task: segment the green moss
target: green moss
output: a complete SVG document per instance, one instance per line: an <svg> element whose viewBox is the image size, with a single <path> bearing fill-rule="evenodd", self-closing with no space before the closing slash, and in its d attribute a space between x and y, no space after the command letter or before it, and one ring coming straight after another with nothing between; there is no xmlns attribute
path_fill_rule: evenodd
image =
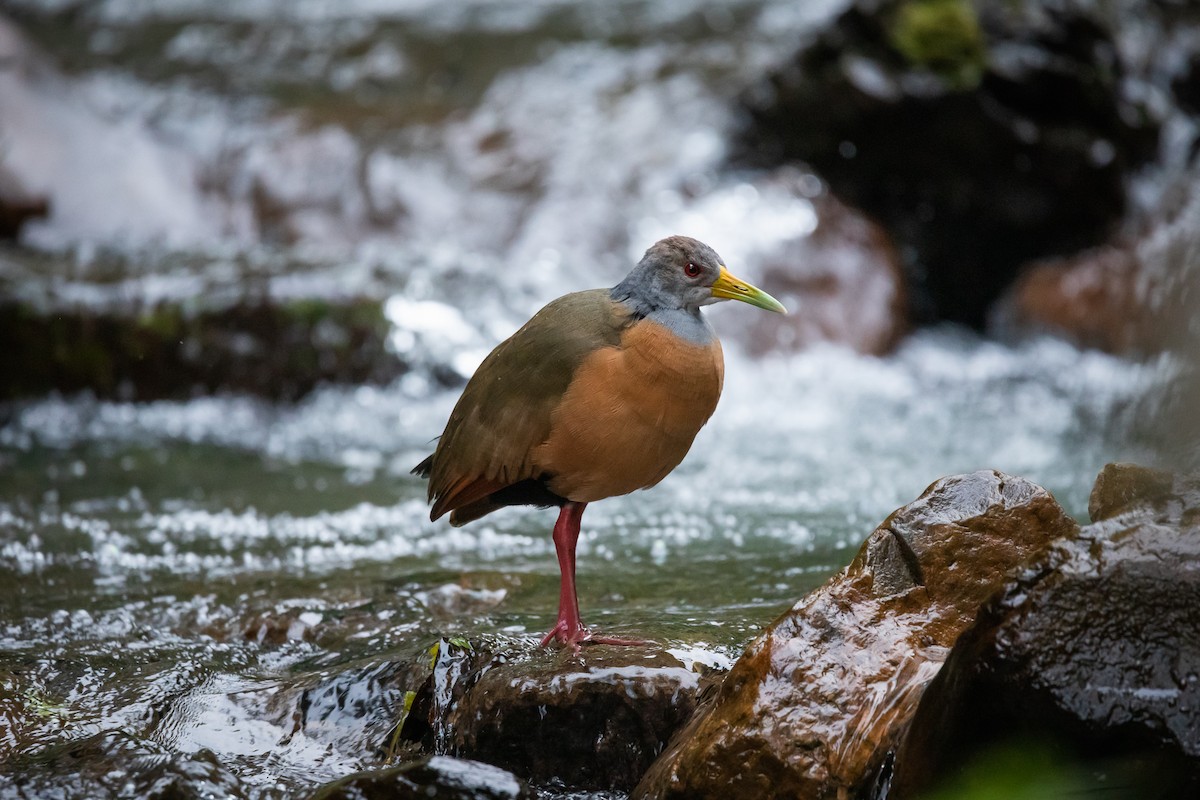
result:
<svg viewBox="0 0 1200 800"><path fill-rule="evenodd" d="M281 307L285 317L289 317L296 321L308 324L315 324L329 317L334 309L331 303L323 299L315 298L303 298L289 301Z"/></svg>
<svg viewBox="0 0 1200 800"><path fill-rule="evenodd" d="M891 20L889 35L891 44L911 65L932 71L957 88L972 88L978 84L986 65L986 46L977 15L969 0L910 0L900 4Z"/></svg>
<svg viewBox="0 0 1200 800"><path fill-rule="evenodd" d="M973 758L947 783L931 794L923 796L930 800L1056 800L1060 798L1094 796L1089 789L1099 789L1087 785L1086 775L1043 742L1014 743L1001 744Z"/></svg>
<svg viewBox="0 0 1200 800"><path fill-rule="evenodd" d="M138 326L147 331L152 332L165 339L174 339L180 337L183 326L183 319L180 309L173 306L161 305L141 313L138 319Z"/></svg>
<svg viewBox="0 0 1200 800"><path fill-rule="evenodd" d="M13 364L0 372L0 400L35 395L52 390L71 392L87 389L102 397L138 398L187 397L198 391L250 392L281 399L295 399L322 382L376 383L391 380L405 371L405 365L385 349L390 328L378 300L300 299L279 306L260 299L214 310L196 310L173 302L115 312L70 306L44 310L0 296L0 352L13 354Z"/></svg>

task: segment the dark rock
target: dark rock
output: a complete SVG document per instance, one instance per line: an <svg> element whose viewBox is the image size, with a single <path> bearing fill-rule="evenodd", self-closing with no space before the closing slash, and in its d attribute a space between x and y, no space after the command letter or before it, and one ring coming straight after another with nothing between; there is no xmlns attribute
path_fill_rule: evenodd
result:
<svg viewBox="0 0 1200 800"><path fill-rule="evenodd" d="M1016 739L1048 742L1064 758L1090 763L1136 763L1131 785L1108 787L1119 796L1145 798L1195 797L1200 789L1200 478L1182 478L1128 465L1108 465L1098 479L1089 505L1096 521L1082 528L1078 538L1061 542L1038 567L1017 579L959 639L944 667L922 698L909 734L897 754L890 798L895 800L923 796L931 785L953 777L961 766L997 744Z"/></svg>
<svg viewBox="0 0 1200 800"><path fill-rule="evenodd" d="M694 711L701 677L671 655L651 645L644 648L587 647L577 656L568 651L518 650L489 650L442 642L429 683L413 701L413 713L401 729L402 737L422 739L437 752L475 759L503 767L529 781L589 789L627 789L633 786L670 738Z"/></svg>
<svg viewBox="0 0 1200 800"><path fill-rule="evenodd" d="M1027 261L1102 243L1126 209L1126 179L1134 169L1156 155L1159 121L1127 91L1127 71L1108 19L1089 5L1033 2L980 4L964 0L862 0L836 19L786 65L743 96L750 121L743 137L745 159L759 164L804 161L826 179L837 196L880 220L909 256L918 315L983 326L988 308Z"/></svg>
<svg viewBox="0 0 1200 800"><path fill-rule="evenodd" d="M1192 53L1187 60L1185 68L1172 80L1171 87L1177 103L1186 111L1194 115L1200 114L1200 53Z"/></svg>
<svg viewBox="0 0 1200 800"><path fill-rule="evenodd" d="M909 328L905 283L899 256L887 233L876 223L825 194L813 200L819 222L812 233L787 244L782 250L766 259L759 284L788 307L789 315L751 315L741 337L752 354L759 355L774 350L793 351L824 342L843 344L865 354L882 355L892 350Z"/></svg>
<svg viewBox="0 0 1200 800"><path fill-rule="evenodd" d="M219 391L245 392L276 399L297 399L323 382L382 383L403 374L407 368L385 346L390 327L377 301L363 299L274 301L246 299L225 307L193 311L181 303L137 305L118 311L76 305L48 308L0 297L0 352L6 353L6 367L0 375L0 400L50 393L88 390L100 397L136 400L179 398Z"/></svg>
<svg viewBox="0 0 1200 800"><path fill-rule="evenodd" d="M43 218L48 214L49 206L45 199L15 199L0 195L0 239L15 240L25 222L31 219Z"/></svg>
<svg viewBox="0 0 1200 800"><path fill-rule="evenodd" d="M14 176L7 170L0 154L0 240L16 240L22 227L27 220L47 217L49 210L49 204L46 198L31 196ZM3 69L2 56L0 56L0 69Z"/></svg>
<svg viewBox="0 0 1200 800"><path fill-rule="evenodd" d="M896 511L869 537L849 567L787 612L747 648L715 695L676 736L633 793L634 798L843 798L864 790L902 734L924 690L960 632L973 621L980 607L1018 567L1040 558L1055 540L1074 535L1078 527L1043 488L996 472L986 471L938 480L915 502Z"/></svg>
<svg viewBox="0 0 1200 800"><path fill-rule="evenodd" d="M521 781L510 773L488 764L442 756L433 756L417 762L397 767L358 773L323 786L311 796L310 800L428 800L433 797L439 800L536 800L536 795Z"/></svg>

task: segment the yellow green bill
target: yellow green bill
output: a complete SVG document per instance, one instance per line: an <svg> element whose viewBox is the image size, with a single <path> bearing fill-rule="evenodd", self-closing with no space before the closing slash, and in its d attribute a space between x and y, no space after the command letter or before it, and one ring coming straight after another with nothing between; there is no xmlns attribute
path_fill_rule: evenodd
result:
<svg viewBox="0 0 1200 800"><path fill-rule="evenodd" d="M721 299L730 299L745 302L754 306L778 313L787 313L785 307L771 295L747 282L732 275L726 268L722 266L719 276L712 286L712 296Z"/></svg>

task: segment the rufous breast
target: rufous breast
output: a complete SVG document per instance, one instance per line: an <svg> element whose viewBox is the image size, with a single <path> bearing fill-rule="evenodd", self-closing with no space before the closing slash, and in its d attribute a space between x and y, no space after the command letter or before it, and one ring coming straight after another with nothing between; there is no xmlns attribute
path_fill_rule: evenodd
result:
<svg viewBox="0 0 1200 800"><path fill-rule="evenodd" d="M546 441L533 450L533 459L540 473L549 475L548 487L557 494L577 502L589 502L656 485L684 459L696 435L715 410L723 386L723 353L716 336L701 344L692 343L653 321L643 320L623 331L619 346L601 348L588 355L579 366L560 404L552 412L550 433Z"/></svg>

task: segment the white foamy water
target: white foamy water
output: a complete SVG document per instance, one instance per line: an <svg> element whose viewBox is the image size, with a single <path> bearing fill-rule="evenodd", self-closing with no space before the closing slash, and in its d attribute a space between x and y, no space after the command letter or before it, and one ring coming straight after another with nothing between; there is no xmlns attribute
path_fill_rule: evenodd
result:
<svg viewBox="0 0 1200 800"><path fill-rule="evenodd" d="M382 272L414 302L449 299L479 320L515 321L568 286L613 283L655 235L670 231L703 237L752 278L760 255L812 229L812 211L803 198L782 195L750 208L745 198L770 177L720 175L735 111L730 96L794 47L795 33L845 4L831 0L797 9L785 2L584 4L573 2L373 2L341 4L268 1L233 5L155 0L90 4L80 11L96 27L88 51L101 61L126 52L139 24L153 21L180 25L175 38L155 52L131 54L131 71L97 70L74 80L55 74L51 56L33 58L40 68L6 77L32 111L21 118L70 113L93 122L66 126L62 142L10 130L15 146L51 148L72 158L71 182L22 158L18 178L52 197L52 215L27 229L30 243L53 247L144 246L183 243L198 251L280 245L307 256ZM313 124L263 96L279 81L295 81L312 68L312 86L347 69L348 53L389 47L400 64L431 35L462 51L471 86L447 120L432 123L400 114L387 117L387 134L370 135L335 121ZM505 30L546 37L538 51L505 53L499 75L472 65L480 39ZM69 136L125 137L128 157L115 160ZM198 67L247 85L233 97L188 78ZM402 108L426 95L425 84L399 82L393 103ZM338 89L350 98L381 75L367 71ZM152 84L135 77L140 70L162 71L173 77ZM144 153L145 166L120 172L114 168ZM736 17L752 35L723 36ZM370 107L386 115L389 104L372 95ZM628 37L632 46L611 47L607 38ZM43 11L56 5L37 0L23 4Z"/></svg>
<svg viewBox="0 0 1200 800"><path fill-rule="evenodd" d="M684 464L657 488L597 503L584 520L589 546L608 558L643 552L658 563L748 540L777 539L795 548L856 544L886 515L942 475L991 467L1043 483L1075 514L1083 512L1093 477L1107 461L1144 456L1123 434L1129 425L1126 408L1169 375L1170 364L1136 364L1046 340L1012 348L947 331L920 333L887 359L864 357L833 347L751 362L735 350L729 353L726 395ZM105 573L145 570L238 572L285 569L327 569L420 556L455 567L513 556L539 557L550 552L548 512L506 510L461 531L427 521L422 484L407 473L430 449L458 393L415 394L402 383L386 388L326 388L291 409L244 398L216 398L142 405L52 398L26 407L0 431L0 445L24 451L212 446L295 464L323 464L343 471L348 483L384 482L412 498L389 508L366 503L310 516L210 509L185 500L149 509L144 502L126 503L124 519L94 519L79 510L63 509L57 524L88 534L93 547L69 558L95 563ZM37 546L10 535L0 557L25 571L46 566ZM33 526L10 507L5 512L15 532ZM713 317L754 312L749 308L722 307Z"/></svg>

